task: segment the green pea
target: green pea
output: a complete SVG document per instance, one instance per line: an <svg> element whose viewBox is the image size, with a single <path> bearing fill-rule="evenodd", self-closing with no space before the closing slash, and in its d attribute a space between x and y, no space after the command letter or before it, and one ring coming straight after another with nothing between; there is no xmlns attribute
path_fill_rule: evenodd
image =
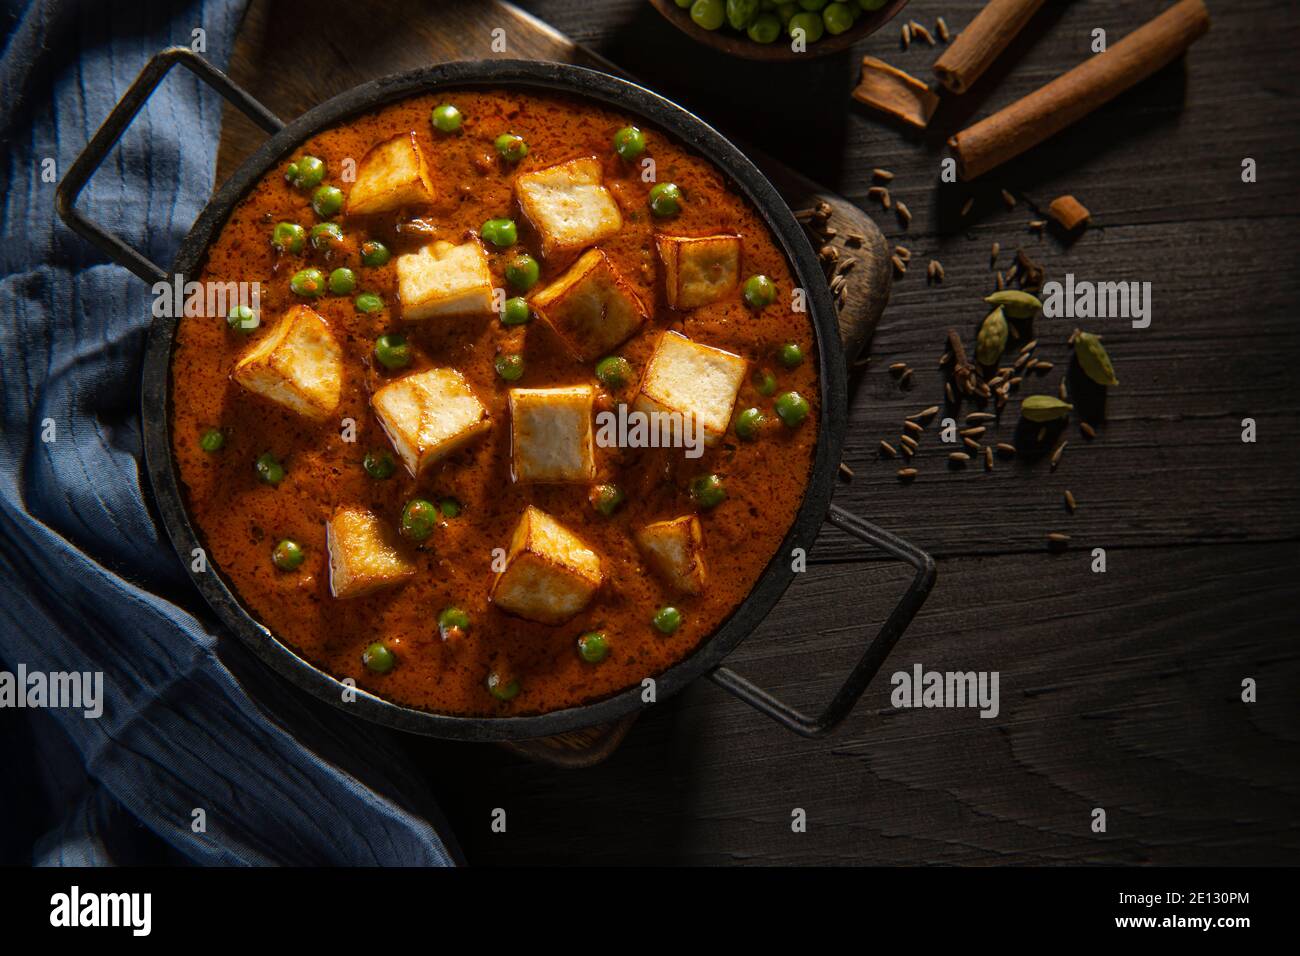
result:
<svg viewBox="0 0 1300 956"><path fill-rule="evenodd" d="M665 635L674 633L681 626L682 618L679 610L671 606L666 606L659 609L653 617L652 622L655 628Z"/></svg>
<svg viewBox="0 0 1300 956"><path fill-rule="evenodd" d="M829 0L797 0L802 10L815 12L820 11L828 4Z"/></svg>
<svg viewBox="0 0 1300 956"><path fill-rule="evenodd" d="M743 287L743 298L747 306L754 309L760 309L772 304L775 300L777 292L775 284L768 276L761 274L756 274L746 280Z"/></svg>
<svg viewBox="0 0 1300 956"><path fill-rule="evenodd" d="M532 288L538 281L540 276L540 266L532 256L525 253L521 253L513 257L507 265L505 271L505 276L510 285L519 291L525 292Z"/></svg>
<svg viewBox="0 0 1300 956"><path fill-rule="evenodd" d="M344 198L341 190L333 186L319 186L313 191L311 203L313 210L322 218L327 219L333 217L341 210Z"/></svg>
<svg viewBox="0 0 1300 956"><path fill-rule="evenodd" d="M759 408L751 407L742 411L735 420L734 429L738 437L746 441L752 441L757 438L766 420Z"/></svg>
<svg viewBox="0 0 1300 956"><path fill-rule="evenodd" d="M455 518L459 516L463 510L460 502L455 497L442 497L438 503L439 509L442 515L448 518Z"/></svg>
<svg viewBox="0 0 1300 956"><path fill-rule="evenodd" d="M424 499L415 498L408 501L403 508L400 520L400 533L408 539L417 542L422 542L432 534L438 520L438 511L435 505Z"/></svg>
<svg viewBox="0 0 1300 956"><path fill-rule="evenodd" d="M682 197L681 191L676 184L669 182L655 184L649 192L649 205L653 214L659 217L670 217L680 212Z"/></svg>
<svg viewBox="0 0 1300 956"><path fill-rule="evenodd" d="M760 7L759 0L726 0L726 18L730 28L737 30L746 30L756 16Z"/></svg>
<svg viewBox="0 0 1300 956"><path fill-rule="evenodd" d="M501 354L495 359L494 366L496 373L503 379L507 381L518 381L524 373L524 361L522 355L515 353Z"/></svg>
<svg viewBox="0 0 1300 956"><path fill-rule="evenodd" d="M396 663L396 658L394 654L387 646L380 642L375 642L366 647L362 655L363 665L373 672L381 674L386 674L392 671Z"/></svg>
<svg viewBox="0 0 1300 956"><path fill-rule="evenodd" d="M460 111L454 106L450 104L441 104L432 110L431 119L433 126L441 132L446 133L455 132L461 128L463 117Z"/></svg>
<svg viewBox="0 0 1300 956"><path fill-rule="evenodd" d="M788 428L796 428L805 420L809 412L809 403L797 391L789 391L778 395L774 402L774 407L777 415Z"/></svg>
<svg viewBox="0 0 1300 956"><path fill-rule="evenodd" d="M244 305L237 305L231 308L227 316L227 321L230 328L238 332L249 333L259 326L260 320L257 314L251 307Z"/></svg>
<svg viewBox="0 0 1300 956"><path fill-rule="evenodd" d="M494 218L484 222L480 231L481 236L487 241L498 247L507 247L517 242L517 228L514 220L503 218Z"/></svg>
<svg viewBox="0 0 1300 956"><path fill-rule="evenodd" d="M613 145L615 153L622 159L628 161L634 160L644 152L646 145L646 139L644 133L636 126L627 126L618 130L613 137Z"/></svg>
<svg viewBox="0 0 1300 956"><path fill-rule="evenodd" d="M492 696L498 700L505 702L513 700L520 691L520 683L514 679L505 679L498 673L494 671L487 676L486 683L487 689Z"/></svg>
<svg viewBox="0 0 1300 956"><path fill-rule="evenodd" d="M513 297L505 300L501 317L502 323L506 325L521 325L527 323L531 317L531 310L526 300L522 297Z"/></svg>
<svg viewBox="0 0 1300 956"><path fill-rule="evenodd" d="M370 451L363 457L363 468L368 475L374 479L381 480L390 478L395 470L395 464L391 455L385 451Z"/></svg>
<svg viewBox="0 0 1300 956"><path fill-rule="evenodd" d="M752 41L763 44L772 43L779 37L783 23L775 13L765 12L760 14L748 27L747 34Z"/></svg>
<svg viewBox="0 0 1300 956"><path fill-rule="evenodd" d="M314 267L308 267L297 272L290 278L290 287L293 292L300 296L315 298L323 294L326 286L326 281L322 271Z"/></svg>
<svg viewBox="0 0 1300 956"><path fill-rule="evenodd" d="M591 491L589 498L594 508L602 515L609 518L625 499L625 493L615 484L597 484Z"/></svg>
<svg viewBox="0 0 1300 956"><path fill-rule="evenodd" d="M204 452L213 453L220 451L224 447L225 437L223 432L218 429L212 428L207 430L201 435L199 443L200 447Z"/></svg>
<svg viewBox="0 0 1300 956"><path fill-rule="evenodd" d="M284 221L276 224L273 229L271 241L272 247L279 252L300 253L303 249L306 238L305 230L299 224Z"/></svg>
<svg viewBox="0 0 1300 956"><path fill-rule="evenodd" d="M818 41L823 35L825 27L822 18L819 14L811 12L802 12L794 15L790 20L787 26L787 32L793 39L798 31L802 31L806 42L811 43Z"/></svg>
<svg viewBox="0 0 1300 956"><path fill-rule="evenodd" d="M827 31L833 35L842 34L852 27L855 18L854 11L847 2L832 2L822 10L823 22Z"/></svg>
<svg viewBox="0 0 1300 956"><path fill-rule="evenodd" d="M510 133L503 133L494 140L494 146L501 157L509 162L517 162L526 156L528 152L528 146L521 136Z"/></svg>
<svg viewBox="0 0 1300 956"><path fill-rule="evenodd" d="M310 240L313 247L319 251L324 251L336 249L342 245L344 237L341 227L334 222L315 224L310 233Z"/></svg>
<svg viewBox="0 0 1300 956"><path fill-rule="evenodd" d="M788 368L792 368L796 367L802 363L804 358L802 349L797 343L791 342L781 345L778 355L781 364Z"/></svg>
<svg viewBox="0 0 1300 956"><path fill-rule="evenodd" d="M411 349L404 335L397 333L387 333L377 337L374 348L374 354L377 361L387 369L393 370L402 368L410 364L412 357Z"/></svg>
<svg viewBox="0 0 1300 956"><path fill-rule="evenodd" d="M797 3L793 2L783 2L778 5L776 12L782 24L783 28L788 26L789 22L794 15L798 13L800 9Z"/></svg>
<svg viewBox="0 0 1300 956"><path fill-rule="evenodd" d="M391 253L387 246L381 242L374 240L367 240L360 246L360 256L362 264L368 267L380 267L386 264L391 257Z"/></svg>
<svg viewBox="0 0 1300 956"><path fill-rule="evenodd" d="M311 155L304 155L289 164L284 176L292 187L303 190L312 189L322 183L326 170L326 165L323 160Z"/></svg>
<svg viewBox="0 0 1300 956"><path fill-rule="evenodd" d="M577 641L577 647L580 657L587 663L596 664L602 662L609 654L609 643L605 634L601 632L590 632L580 636Z"/></svg>
<svg viewBox="0 0 1300 956"><path fill-rule="evenodd" d="M255 461L255 469L259 477L264 483L274 486L279 484L284 478L286 473L284 468L272 453L268 452L258 457Z"/></svg>
<svg viewBox="0 0 1300 956"><path fill-rule="evenodd" d="M328 287L331 292L337 295L348 295L356 288L356 274L349 268L341 267L332 271L328 280Z"/></svg>
<svg viewBox="0 0 1300 956"><path fill-rule="evenodd" d="M453 606L449 606L441 611L438 617L439 630L445 640L448 632L453 628L457 628L463 631L468 631L471 622L468 614L460 608Z"/></svg>
<svg viewBox="0 0 1300 956"><path fill-rule="evenodd" d="M777 386L775 377L771 371L767 369L762 369L755 372L752 377L753 385L760 395L767 397L774 394Z"/></svg>
<svg viewBox="0 0 1300 956"><path fill-rule="evenodd" d="M720 476L713 474L708 474L694 479L690 486L690 496L697 505L706 510L711 509L722 503L727 498L727 492Z"/></svg>
<svg viewBox="0 0 1300 956"><path fill-rule="evenodd" d="M305 552L298 543L290 539L281 539L274 548L272 554L272 561L277 568L283 571L289 571L296 570L303 562L305 558Z"/></svg>
<svg viewBox="0 0 1300 956"><path fill-rule="evenodd" d="M633 370L630 362L621 356L607 356L598 362L595 369L596 378L607 388L618 389L625 387L631 380L633 376Z"/></svg>
<svg viewBox="0 0 1300 956"><path fill-rule="evenodd" d="M690 9L690 16L697 25L707 30L717 30L724 21L726 12L723 0L695 0Z"/></svg>
<svg viewBox="0 0 1300 956"><path fill-rule="evenodd" d="M368 314L372 314L383 310L384 304L382 297L375 293L371 292L363 292L354 298L354 307L357 312Z"/></svg>
<svg viewBox="0 0 1300 956"><path fill-rule="evenodd" d="M689 8L695 0L675 0L676 5L678 8L685 9Z"/></svg>

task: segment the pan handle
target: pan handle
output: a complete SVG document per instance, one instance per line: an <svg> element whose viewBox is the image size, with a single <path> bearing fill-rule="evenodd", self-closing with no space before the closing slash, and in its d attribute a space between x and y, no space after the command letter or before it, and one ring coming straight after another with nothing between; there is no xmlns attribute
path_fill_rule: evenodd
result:
<svg viewBox="0 0 1300 956"><path fill-rule="evenodd" d="M785 727L805 737L820 737L834 729L850 712L927 597L936 579L936 567L932 557L900 538L832 504L826 517L829 522L861 540L911 564L917 570L905 593L830 702L818 716L811 717L783 702L729 668L720 665L708 675L716 684Z"/></svg>
<svg viewBox="0 0 1300 956"><path fill-rule="evenodd" d="M151 59L76 159L56 189L56 207L58 214L71 229L103 250L111 259L151 284L168 278L163 269L119 238L85 217L75 209L75 203L86 184L124 133L157 86L176 63L183 65L240 110L267 133L273 134L283 129L284 123L252 96L206 60L185 47L171 47L160 52Z"/></svg>

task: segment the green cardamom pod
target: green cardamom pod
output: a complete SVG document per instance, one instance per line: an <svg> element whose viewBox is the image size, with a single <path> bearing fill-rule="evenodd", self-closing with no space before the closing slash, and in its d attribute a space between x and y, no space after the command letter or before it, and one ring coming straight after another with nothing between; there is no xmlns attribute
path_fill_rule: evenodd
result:
<svg viewBox="0 0 1300 956"><path fill-rule="evenodd" d="M1099 337L1091 333L1079 332L1075 338L1075 350L1077 359L1081 368L1093 381L1105 386L1115 386L1119 384L1108 354Z"/></svg>
<svg viewBox="0 0 1300 956"><path fill-rule="evenodd" d="M1042 394L1028 396L1023 399L1021 406L1022 415L1028 420L1036 422L1046 422L1055 420L1065 416L1074 406L1053 396Z"/></svg>
<svg viewBox="0 0 1300 956"><path fill-rule="evenodd" d="M985 298L986 303L1004 308L1007 315L1014 319L1027 319L1033 317L1042 307L1042 303L1035 295L1019 290L1008 289L995 292Z"/></svg>
<svg viewBox="0 0 1300 956"><path fill-rule="evenodd" d="M986 316L978 332L976 354L977 359L982 365L989 366L995 365L1005 349L1009 332L1004 310L999 306Z"/></svg>

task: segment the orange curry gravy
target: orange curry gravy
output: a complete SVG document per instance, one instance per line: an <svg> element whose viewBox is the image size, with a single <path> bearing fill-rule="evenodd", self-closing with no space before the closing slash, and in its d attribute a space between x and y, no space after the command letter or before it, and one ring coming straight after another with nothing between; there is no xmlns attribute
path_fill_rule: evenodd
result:
<svg viewBox="0 0 1300 956"><path fill-rule="evenodd" d="M309 200L274 168L241 200L209 251L200 280L261 282L261 326L249 335L230 330L222 316L180 321L172 368L173 446L191 515L214 561L258 620L315 665L396 703L447 714L503 716L551 711L605 697L667 669L714 632L748 593L787 532L801 503L816 444L819 398L813 330L807 315L791 311L792 271L759 216L712 164L632 116L573 98L532 92L462 90L400 101L310 138L299 151L327 161L326 181L348 192L339 170L394 134L413 130L433 176L437 205L386 217L338 218L347 238L341 251L280 254L269 243L275 222L318 223ZM598 481L618 483L628 497L610 518L592 508L585 485L516 485L511 480L508 388L598 384L592 365L574 360L542 320L511 328L492 318L402 321L393 265L397 255L438 239L461 243L491 217L510 217L519 224L519 243L504 250L487 245L494 283L505 289L504 267L513 254L528 250L543 266L537 293L573 261L547 261L512 196L515 174L594 154L625 219L622 231L599 245L640 295L651 319L619 350L639 375L659 335L667 328L742 356L751 364L734 411L757 405L771 420L757 442L740 442L732 432L697 460L686 459L682 450L596 448ZM345 264L358 274L357 290L378 292L387 306L377 314L360 314L349 296L324 295L307 303L324 317L346 356L339 420L315 424L229 380L235 361L299 299L288 289L291 274L312 263L328 271ZM413 480L396 457L393 477L376 481L361 468L367 450L392 450L369 405L370 395L389 380L437 365L458 368L492 417L491 431ZM530 502L556 518L600 555L606 580L589 607L560 627L511 617L490 603L492 549L508 547L512 530ZM395 526L407 499L453 496L464 506L413 553L419 573L403 585L344 601L330 594L325 524L338 506L362 505ZM741 278L763 272L777 283L777 302L757 312L746 307L739 293L686 313L667 308L654 239L656 229L676 235L741 234ZM724 477L728 498L701 514L708 585L696 598L676 594L645 565L632 539L632 528L696 511L688 492L690 479L713 471ZM676 182L685 196L679 215L661 221L650 214L640 161L624 162L611 149L614 132L629 124L641 125L658 180ZM795 388L812 406L806 420L794 431L781 425L752 378L759 368L773 372L779 392ZM415 361L399 373L386 372L372 357L376 336L400 330L410 342ZM436 617L449 604L469 612L472 627L456 643L441 640ZM601 664L586 663L576 652L576 638L592 629L606 632L611 652ZM388 675L373 674L362 663L362 650L378 639L394 650L398 664ZM301 568L286 572L272 565L271 550L281 538L295 539L307 552ZM513 167L496 155L492 140L506 130L524 136L530 152ZM462 128L450 136L432 129L430 111L441 102L453 102L465 116ZM358 245L370 237L388 243L394 258L378 269L360 265ZM523 353L527 371L517 383L504 382L493 369L501 352ZM288 473L277 487L260 482L253 461L270 450ZM494 670L519 681L522 690L510 703L496 700L484 680ZM682 611L682 627L665 637L651 623L656 610L669 603ZM786 370L775 354L786 341L803 347L803 364ZM198 437L215 426L226 434L220 452L201 451ZM634 396L636 381L623 391L598 391L597 410ZM432 227L424 236L394 228L417 217ZM339 422L355 419L356 442L343 442Z"/></svg>

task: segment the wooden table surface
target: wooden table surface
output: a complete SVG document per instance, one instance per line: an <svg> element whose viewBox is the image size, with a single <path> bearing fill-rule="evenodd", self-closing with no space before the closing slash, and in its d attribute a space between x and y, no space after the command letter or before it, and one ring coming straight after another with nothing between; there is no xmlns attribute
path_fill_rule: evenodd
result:
<svg viewBox="0 0 1300 956"><path fill-rule="evenodd" d="M866 370L854 377L845 460L856 476L838 489L836 502L930 550L940 561L937 589L853 714L837 733L817 742L794 737L705 681L646 712L608 763L577 772L532 765L496 748L412 740L471 863L919 864L1076 863L1300 863L1300 653L1297 649L1300 415L1292 368L1300 347L1300 199L1294 161L1300 142L1300 16L1286 0L1209 1L1214 25L1188 56L1060 136L973 185L939 183L944 138L967 121L1013 101L1088 56L1092 29L1105 28L1111 43L1168 5L1164 0L1050 2L971 94L944 105L924 136L884 123L848 98L861 55L872 54L926 79L935 53L923 44L900 49L898 22L844 54L792 65L743 63L694 46L641 0L532 0L521 5L719 126L867 207L890 238L944 264L947 281L928 287L921 267L896 282ZM1117 320L1099 321L1122 384L1112 390L1098 439L1088 442L1076 430L1056 472L1044 460L998 463L994 473L949 471L932 428L922 446L919 481L904 487L875 452L880 438L897 439L902 416L941 399L938 360L948 326L970 334L992 283L990 244L998 241L1004 265L1019 246L1044 265L1050 278L1151 281L1154 319L1144 331ZM906 572L831 528L823 533L806 572L731 663L788 700L811 707L826 701L905 583ZM959 709L893 710L888 675L918 663L939 671L998 671L1002 709L994 720ZM1092 210L1094 226L1072 243L1027 229L1037 207L1068 191ZM1032 390L1053 392L1068 359L1069 319L1038 319L1039 357L1057 364ZM961 29L982 5L972 0L913 0L902 16ZM873 166L895 171L892 193L914 212L910 229L866 198ZM913 389L903 393L885 367L898 360L916 367ZM1072 535L1065 553L1047 553L1047 531ZM1258 182L1242 183L1241 161L1257 160ZM1257 681L1258 702L1241 702L1242 679ZM1242 443L1242 419L1257 422L1258 441ZM1107 572L1092 572L1093 548L1106 549ZM791 832L794 808L807 811L807 832ZM507 832L492 832L493 809L507 810ZM1093 809L1106 809L1106 832L1092 832ZM1072 517L1061 504L1068 488L1079 502ZM1013 210L1002 205L1003 187L1020 200ZM1014 414L996 436L1012 435Z"/></svg>

